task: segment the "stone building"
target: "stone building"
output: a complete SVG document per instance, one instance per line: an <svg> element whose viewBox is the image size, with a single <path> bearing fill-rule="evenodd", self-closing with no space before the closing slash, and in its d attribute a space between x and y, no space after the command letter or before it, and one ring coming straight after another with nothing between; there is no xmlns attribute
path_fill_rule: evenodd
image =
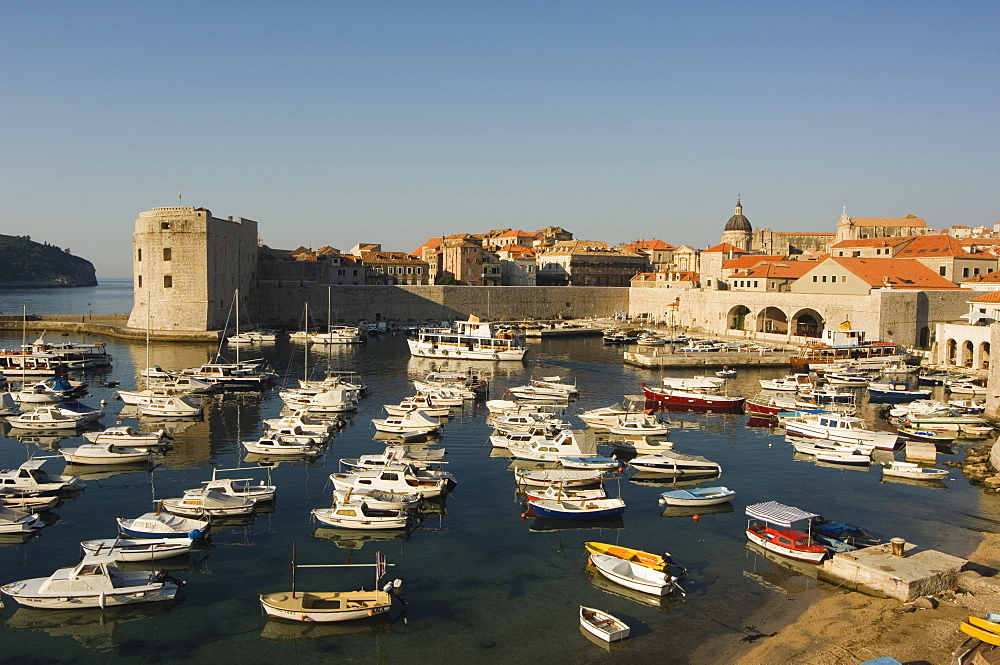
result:
<svg viewBox="0 0 1000 665"><path fill-rule="evenodd" d="M753 251L765 254L780 254L786 256L814 253L827 253L836 238L836 233L810 232L775 232L768 228L760 228L753 232L751 247Z"/></svg>
<svg viewBox="0 0 1000 665"><path fill-rule="evenodd" d="M623 245L622 249L640 254L646 257L649 270L653 272L662 272L674 269L674 252L677 248L662 240L654 239L652 240L639 240Z"/></svg>
<svg viewBox="0 0 1000 665"><path fill-rule="evenodd" d="M646 265L646 258L639 254L611 247L604 241L559 241L553 246L538 254L537 284L541 286L629 286L631 278L643 271Z"/></svg>
<svg viewBox="0 0 1000 665"><path fill-rule="evenodd" d="M366 284L429 284L429 270L428 264L404 252L386 251L369 251L361 250L360 255L360 261L366 270Z"/></svg>
<svg viewBox="0 0 1000 665"><path fill-rule="evenodd" d="M751 251L751 247L753 234L753 229L748 219L744 216L740 198L738 197L734 215L727 221L719 243L731 245L745 252Z"/></svg>
<svg viewBox="0 0 1000 665"><path fill-rule="evenodd" d="M257 222L247 219L216 219L206 208L184 207L166 207L140 213L135 223L133 238L134 302L128 325L133 328L149 328L158 330L198 331L224 328L230 315L235 294L239 289L244 299L249 296L251 286L258 280L258 254L259 246Z"/></svg>
<svg viewBox="0 0 1000 665"><path fill-rule="evenodd" d="M922 235L933 231L927 226L926 221L911 214L903 218L852 218L847 216L845 211L837 222L837 229L836 242L868 238Z"/></svg>

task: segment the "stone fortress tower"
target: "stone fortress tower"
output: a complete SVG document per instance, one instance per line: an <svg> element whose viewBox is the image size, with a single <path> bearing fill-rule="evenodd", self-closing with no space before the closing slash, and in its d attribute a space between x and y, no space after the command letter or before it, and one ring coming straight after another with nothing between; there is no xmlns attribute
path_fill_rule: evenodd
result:
<svg viewBox="0 0 1000 665"><path fill-rule="evenodd" d="M258 239L257 222L243 218L216 219L206 208L184 207L166 207L140 213L135 223L133 242L134 303L128 324L130 328L145 329L147 325L153 330L198 331L221 329L226 325L236 290L240 290L241 308L245 313L251 287L256 281L258 265Z"/></svg>
<svg viewBox="0 0 1000 665"><path fill-rule="evenodd" d="M721 243L728 243L744 251L750 251L753 232L752 227L749 221L743 214L740 197L739 196L735 208L735 214L730 218L725 226L721 239Z"/></svg>

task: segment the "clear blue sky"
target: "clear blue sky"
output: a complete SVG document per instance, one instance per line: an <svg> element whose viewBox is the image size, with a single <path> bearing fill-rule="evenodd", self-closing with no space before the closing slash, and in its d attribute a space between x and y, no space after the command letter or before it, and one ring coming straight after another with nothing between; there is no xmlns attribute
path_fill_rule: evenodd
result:
<svg viewBox="0 0 1000 665"><path fill-rule="evenodd" d="M264 242L275 247L332 245L345 250L362 241L409 252L430 236L503 227L530 229L559 224L581 238L621 242L643 237L704 247L717 242L738 194L755 229L832 231L843 207L858 217L922 216L933 226L995 224L1000 168L999 2L507 2L354 1L298 2L6 2L0 9L0 232L49 241L95 262L99 277L130 276L131 231L139 211L176 204L179 184L185 204L258 220Z"/></svg>

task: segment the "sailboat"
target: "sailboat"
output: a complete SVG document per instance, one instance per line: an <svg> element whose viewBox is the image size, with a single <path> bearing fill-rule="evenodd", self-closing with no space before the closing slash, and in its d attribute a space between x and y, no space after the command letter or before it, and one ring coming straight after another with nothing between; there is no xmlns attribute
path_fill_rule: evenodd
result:
<svg viewBox="0 0 1000 665"><path fill-rule="evenodd" d="M356 326L332 326L332 309L331 305L332 297L332 287L328 287L327 333L321 333L310 335L311 342L319 344L347 344L364 343L366 338L360 328Z"/></svg>

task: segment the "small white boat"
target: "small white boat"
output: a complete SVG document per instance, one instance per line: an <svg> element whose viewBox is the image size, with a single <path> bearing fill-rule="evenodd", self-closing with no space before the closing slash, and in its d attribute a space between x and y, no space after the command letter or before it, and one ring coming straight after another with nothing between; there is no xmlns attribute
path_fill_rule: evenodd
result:
<svg viewBox="0 0 1000 665"><path fill-rule="evenodd" d="M189 538L163 538L127 539L116 538L82 541L81 547L86 555L111 557L117 562L141 562L164 559L185 554L190 552L195 541Z"/></svg>
<svg viewBox="0 0 1000 665"><path fill-rule="evenodd" d="M735 378L738 374L737 370L726 367L723 368L715 373L716 377L728 379Z"/></svg>
<svg viewBox="0 0 1000 665"><path fill-rule="evenodd" d="M10 583L0 587L0 591L8 595L23 606L48 609L79 608L106 608L140 603L173 600L180 586L172 582L160 581L158 573L149 571L123 572L114 565L115 561L112 557L102 556L88 557L74 567L58 569L49 577L28 579Z"/></svg>
<svg viewBox="0 0 1000 665"><path fill-rule="evenodd" d="M145 416L162 417L188 417L197 416L202 413L202 405L191 402L186 396L171 395L167 397L156 397L151 399L147 404L139 406L140 413Z"/></svg>
<svg viewBox="0 0 1000 665"><path fill-rule="evenodd" d="M0 534L24 533L28 533L44 526L37 514L16 510L0 505Z"/></svg>
<svg viewBox="0 0 1000 665"><path fill-rule="evenodd" d="M822 450L815 453L816 461L834 464L846 464L864 466L868 466L871 461L871 454L854 449L849 451L831 450Z"/></svg>
<svg viewBox="0 0 1000 665"><path fill-rule="evenodd" d="M367 530L372 529L399 529L408 527L410 516L406 509L383 509L370 507L363 499L336 504L330 508L311 510L311 516L324 525L342 528Z"/></svg>
<svg viewBox="0 0 1000 665"><path fill-rule="evenodd" d="M84 422L83 418L66 415L54 406L43 406L31 411L15 416L8 416L7 421L13 428L38 430L61 429L75 429L82 426Z"/></svg>
<svg viewBox="0 0 1000 665"><path fill-rule="evenodd" d="M945 479L948 474L948 470L922 467L915 463L892 461L884 463L882 471L884 476L889 476L920 480L940 481Z"/></svg>
<svg viewBox="0 0 1000 665"><path fill-rule="evenodd" d="M318 454L319 448L313 444L285 441L272 437L263 437L255 441L245 441L241 443L248 452L260 455L271 456L312 456Z"/></svg>
<svg viewBox="0 0 1000 665"><path fill-rule="evenodd" d="M418 435L431 434L440 430L440 423L432 419L419 410L413 410L401 416L390 415L384 419L372 419L372 422L377 431L397 434Z"/></svg>
<svg viewBox="0 0 1000 665"><path fill-rule="evenodd" d="M702 456L684 454L671 450L654 455L641 455L629 460L629 465L638 470L644 472L660 473L673 475L721 473L721 465Z"/></svg>
<svg viewBox="0 0 1000 665"><path fill-rule="evenodd" d="M84 432L83 437L92 443L97 444L109 443L130 448L162 448L169 444L170 438L162 428L154 432L142 432L130 426L114 426L99 432Z"/></svg>
<svg viewBox="0 0 1000 665"><path fill-rule="evenodd" d="M673 449L673 442L660 438L652 438L642 435L620 435L609 439L608 444L618 450L634 453L638 455L654 454L658 454L664 451Z"/></svg>
<svg viewBox="0 0 1000 665"><path fill-rule="evenodd" d="M348 474L331 474L330 478L335 489L345 492L350 491L357 495L373 491L402 495L419 494L425 498L433 498L447 493L454 482L449 473L430 477L421 477L413 467L404 464L374 471L361 471Z"/></svg>
<svg viewBox="0 0 1000 665"><path fill-rule="evenodd" d="M184 490L184 496L190 495L205 494L209 492L215 492L229 496L255 500L259 503L273 501L276 493L276 486L259 481L255 485L252 478L219 478L216 473L219 469L213 468L213 476L211 480L202 481L203 487ZM246 469L227 469L231 471L246 471Z"/></svg>
<svg viewBox="0 0 1000 665"><path fill-rule="evenodd" d="M71 475L49 475L43 467L45 460L50 458L36 458L27 460L14 469L0 471L0 491L7 493L42 492L54 491L59 492L71 492L85 487L79 476Z"/></svg>
<svg viewBox="0 0 1000 665"><path fill-rule="evenodd" d="M553 469L533 469L529 470L518 470L514 471L516 481L519 485L540 487L553 486L568 488L583 487L601 483L604 477L604 472L600 470Z"/></svg>
<svg viewBox="0 0 1000 665"><path fill-rule="evenodd" d="M201 493L185 494L181 497L161 500L160 504L164 510L176 515L192 517L238 517L252 514L256 508L256 499L226 495L213 490Z"/></svg>
<svg viewBox="0 0 1000 665"><path fill-rule="evenodd" d="M124 447L111 443L87 443L74 448L62 448L58 451L69 462L75 464L102 465L113 464L126 464L152 461L153 453L147 449L143 449Z"/></svg>
<svg viewBox="0 0 1000 665"><path fill-rule="evenodd" d="M401 510L415 508L421 503L423 497L419 494L394 494L377 491L356 495L362 497L368 508L382 510ZM352 499L353 492L337 490L334 493L334 504L349 503Z"/></svg>
<svg viewBox="0 0 1000 665"><path fill-rule="evenodd" d="M618 618L601 610L580 606L579 614L581 626L589 633L606 642L620 641L628 637L631 628Z"/></svg>
<svg viewBox="0 0 1000 665"><path fill-rule="evenodd" d="M985 396L987 393L987 388L969 381L952 381L945 384L946 390L953 394L969 395L976 396Z"/></svg>
<svg viewBox="0 0 1000 665"><path fill-rule="evenodd" d="M452 408L448 405L439 403L433 395L425 394L418 394L402 400L398 405L384 405L385 411L392 416L403 416L412 411L419 409L424 415L434 417L448 417Z"/></svg>
<svg viewBox="0 0 1000 665"><path fill-rule="evenodd" d="M567 502L584 502L592 500L606 498L606 493L604 489L566 489L559 486L550 485L540 489L526 489L524 493L527 500L551 500Z"/></svg>
<svg viewBox="0 0 1000 665"><path fill-rule="evenodd" d="M210 525L208 521L198 520L162 513L154 513L150 512L133 519L117 518L117 522L121 533L131 538L189 538L197 540L207 533Z"/></svg>
<svg viewBox="0 0 1000 665"><path fill-rule="evenodd" d="M566 392L571 395L575 395L579 392L575 382L571 383L565 382L561 376L546 376L539 379L533 379L532 384L561 390Z"/></svg>
<svg viewBox="0 0 1000 665"><path fill-rule="evenodd" d="M617 469L620 463L617 459L609 457L599 456L562 456L557 459L563 468L572 469L588 469L611 470Z"/></svg>
<svg viewBox="0 0 1000 665"><path fill-rule="evenodd" d="M306 431L296 425L292 426L269 429L267 433L268 437L280 440L285 442L300 443L318 446L327 442L330 437L329 433L318 433Z"/></svg>
<svg viewBox="0 0 1000 665"><path fill-rule="evenodd" d="M705 506L716 505L729 502L735 497L735 491L723 486L713 487L695 488L663 492L659 501L660 505L679 506Z"/></svg>
<svg viewBox="0 0 1000 665"><path fill-rule="evenodd" d="M263 423L268 431L271 431L287 427L297 427L304 432L316 434L331 434L341 426L343 422L338 415L331 418L313 418L307 411L301 410L280 418L264 419Z"/></svg>
<svg viewBox="0 0 1000 665"><path fill-rule="evenodd" d="M763 379L759 380L760 387L765 390L794 392L811 387L811 381L808 374L794 374L782 378L770 379Z"/></svg>
<svg viewBox="0 0 1000 665"><path fill-rule="evenodd" d="M653 415L643 414L641 418L623 418L616 423L608 427L609 434L617 435L656 436L666 436L670 430L668 424L658 421Z"/></svg>
<svg viewBox="0 0 1000 665"><path fill-rule="evenodd" d="M589 558L599 572L610 580L629 588L646 593L658 596L664 596L670 593L679 586L676 578L664 572L630 562L620 558L608 555L592 553Z"/></svg>

